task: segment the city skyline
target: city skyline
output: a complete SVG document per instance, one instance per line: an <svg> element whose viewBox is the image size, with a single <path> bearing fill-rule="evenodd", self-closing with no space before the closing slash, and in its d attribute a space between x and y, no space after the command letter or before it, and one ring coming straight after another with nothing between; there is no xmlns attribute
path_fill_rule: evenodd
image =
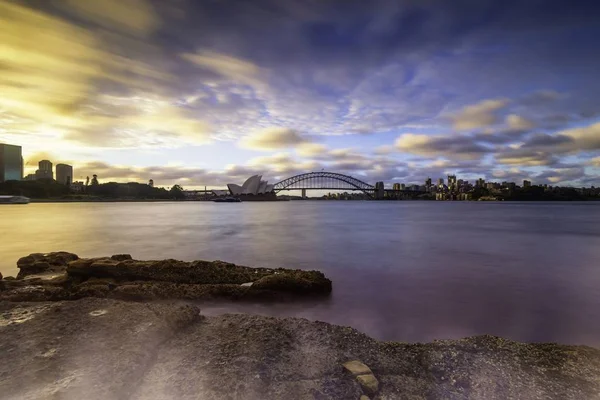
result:
<svg viewBox="0 0 600 400"><path fill-rule="evenodd" d="M75 181L96 174L104 181L153 181L158 185L179 184L185 187L221 187L257 174L272 183L301 172L328 170L343 173L371 182L421 184L428 177L435 179L452 174L467 180L509 181L566 186L600 186L600 118L598 96L600 84L595 77L600 61L595 51L597 5L587 2L550 1L543 4L487 1L446 3L438 0L425 3L377 1L377 7L353 3L309 4L296 1L223 2L219 3L132 1L107 0L99 6L92 2L32 3L30 7L12 2L0 2L0 37L12 54L0 84L0 142L22 145L26 176L35 172L39 159L57 160L75 166Z"/></svg>
<svg viewBox="0 0 600 400"><path fill-rule="evenodd" d="M458 179L456 174L446 174L447 180L445 180L444 176L436 178L436 184L430 175L421 182L401 182L396 179L391 182L386 182L380 181L385 184L386 189L401 190L410 190L410 188L417 190L423 190L431 188L436 188L457 189L463 186L479 187L483 187L487 184L489 188L496 186L527 187L535 186L552 187L578 187L571 185L555 185L544 183L537 183L527 179L522 179L522 185L515 181L495 179L487 180L483 177L475 178L472 182L467 179ZM23 175L21 180L53 179L60 183L68 185L75 181L79 184L83 184L83 175L80 182L74 179L73 166L67 164L61 163L56 164L56 179L54 179L53 164L51 161L45 159L38 162L39 169L33 174ZM268 192L268 187L274 186L266 184L269 182L260 180L263 175L253 175L245 181L244 185L249 184L249 181L258 179L262 186L261 192ZM228 183L226 186L230 192L236 192L242 189L240 185ZM196 189L204 186L213 189L223 189L212 185L197 185L189 189ZM6 145L15 148L22 148L16 145L0 143L0 145ZM154 179L150 177L148 180L150 186L154 186ZM93 173L91 174L95 179L99 174ZM89 181L89 175L87 175L84 180ZM21 168L23 168L23 160L21 157ZM135 182L130 180L120 183ZM588 187L596 188L593 184ZM108 180L111 182L119 182L114 180ZM375 187L379 182L375 182ZM317 171L309 171L313 173Z"/></svg>

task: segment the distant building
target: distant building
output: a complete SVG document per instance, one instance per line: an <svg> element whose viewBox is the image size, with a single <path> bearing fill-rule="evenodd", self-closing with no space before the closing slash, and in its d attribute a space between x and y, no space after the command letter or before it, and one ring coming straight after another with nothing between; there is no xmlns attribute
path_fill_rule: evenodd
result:
<svg viewBox="0 0 600 400"><path fill-rule="evenodd" d="M150 179L148 183L148 184L150 187L154 187L154 183L153 179Z"/></svg>
<svg viewBox="0 0 600 400"><path fill-rule="evenodd" d="M447 185L450 190L453 190L457 188L457 180L456 175L448 175L448 180Z"/></svg>
<svg viewBox="0 0 600 400"><path fill-rule="evenodd" d="M36 179L52 179L54 178L53 169L53 163L48 160L43 160L39 162L39 169L36 171L35 176L36 174Z"/></svg>
<svg viewBox="0 0 600 400"><path fill-rule="evenodd" d="M73 168L71 165L63 164L57 164L56 167L56 181L61 184L69 186L73 181Z"/></svg>
<svg viewBox="0 0 600 400"><path fill-rule="evenodd" d="M400 184L400 190L405 190L406 189L406 185L404 184Z"/></svg>
<svg viewBox="0 0 600 400"><path fill-rule="evenodd" d="M0 182L11 180L22 180L23 174L23 165L22 150L21 146L5 144L0 144Z"/></svg>
<svg viewBox="0 0 600 400"><path fill-rule="evenodd" d="M531 187L531 181L527 180L524 180L523 182L523 186L524 188Z"/></svg>
<svg viewBox="0 0 600 400"><path fill-rule="evenodd" d="M385 195L384 182L380 181L375 183L375 198L379 199L383 199Z"/></svg>
<svg viewBox="0 0 600 400"><path fill-rule="evenodd" d="M425 182L425 186L428 187L430 187L432 184L432 179L428 177Z"/></svg>
<svg viewBox="0 0 600 400"><path fill-rule="evenodd" d="M440 187L444 185L444 180L443 178L439 178L437 182L438 186L440 186Z"/></svg>
<svg viewBox="0 0 600 400"><path fill-rule="evenodd" d="M485 180L483 178L479 178L476 182L475 186L478 187L482 188L485 187Z"/></svg>
<svg viewBox="0 0 600 400"><path fill-rule="evenodd" d="M70 190L75 193L80 193L84 192L84 183L80 181L75 181L70 184Z"/></svg>
<svg viewBox="0 0 600 400"><path fill-rule="evenodd" d="M28 181L35 181L36 179L36 175L34 174L29 174L23 178L23 180Z"/></svg>
<svg viewBox="0 0 600 400"><path fill-rule="evenodd" d="M400 188L400 184L398 183L394 183L392 189L396 191L397 190L401 190Z"/></svg>

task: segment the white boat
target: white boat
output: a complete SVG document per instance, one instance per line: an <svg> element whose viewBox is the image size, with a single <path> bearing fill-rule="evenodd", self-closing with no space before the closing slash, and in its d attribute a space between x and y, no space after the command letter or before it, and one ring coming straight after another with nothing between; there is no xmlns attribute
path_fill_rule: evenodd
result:
<svg viewBox="0 0 600 400"><path fill-rule="evenodd" d="M14 196L0 195L0 204L27 204L31 201L28 197L22 196Z"/></svg>

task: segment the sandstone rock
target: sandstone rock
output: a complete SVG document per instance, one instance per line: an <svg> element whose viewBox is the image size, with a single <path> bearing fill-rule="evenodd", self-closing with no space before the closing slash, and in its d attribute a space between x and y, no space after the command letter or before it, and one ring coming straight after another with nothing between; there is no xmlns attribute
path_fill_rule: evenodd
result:
<svg viewBox="0 0 600 400"><path fill-rule="evenodd" d="M371 370L368 366L361 362L356 360L352 361L349 361L343 364L344 368L354 375L355 376L359 375L372 374Z"/></svg>
<svg viewBox="0 0 600 400"><path fill-rule="evenodd" d="M17 276L17 279L21 279L29 275L50 272L61 272L65 270L67 265L70 261L77 260L78 256L74 253L62 252L54 252L45 254L41 253L34 253L22 258L17 261L17 265L20 271Z"/></svg>
<svg viewBox="0 0 600 400"><path fill-rule="evenodd" d="M332 288L331 281L324 276L321 272L315 271L288 271L281 273L272 274L265 276L254 282L252 287L256 289L262 289L288 292L296 294L329 294Z"/></svg>
<svg viewBox="0 0 600 400"><path fill-rule="evenodd" d="M364 390L368 393L371 394L376 394L379 389L379 383L378 381L373 374L367 374L363 375L358 375L356 378L359 383Z"/></svg>
<svg viewBox="0 0 600 400"><path fill-rule="evenodd" d="M57 299L78 299L84 297L114 298L132 300L174 299L207 300L223 298L233 300L287 300L299 295L328 295L331 291L331 282L321 272L283 269L252 268L219 261L201 261L187 262L175 260L141 261L131 259L130 255L124 254L82 260L72 253L59 252L46 254L36 253L20 259L18 264L21 269L19 283L12 285L3 285L0 300L23 301L49 301ZM31 293L31 298L27 298L27 293Z"/></svg>

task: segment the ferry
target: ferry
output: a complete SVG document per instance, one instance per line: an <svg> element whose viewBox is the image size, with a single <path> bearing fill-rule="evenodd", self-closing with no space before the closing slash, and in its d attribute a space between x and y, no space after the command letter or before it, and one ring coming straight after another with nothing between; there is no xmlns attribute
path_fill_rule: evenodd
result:
<svg viewBox="0 0 600 400"><path fill-rule="evenodd" d="M0 204L28 204L30 201L30 199L26 197L22 196L20 196L0 195Z"/></svg>

